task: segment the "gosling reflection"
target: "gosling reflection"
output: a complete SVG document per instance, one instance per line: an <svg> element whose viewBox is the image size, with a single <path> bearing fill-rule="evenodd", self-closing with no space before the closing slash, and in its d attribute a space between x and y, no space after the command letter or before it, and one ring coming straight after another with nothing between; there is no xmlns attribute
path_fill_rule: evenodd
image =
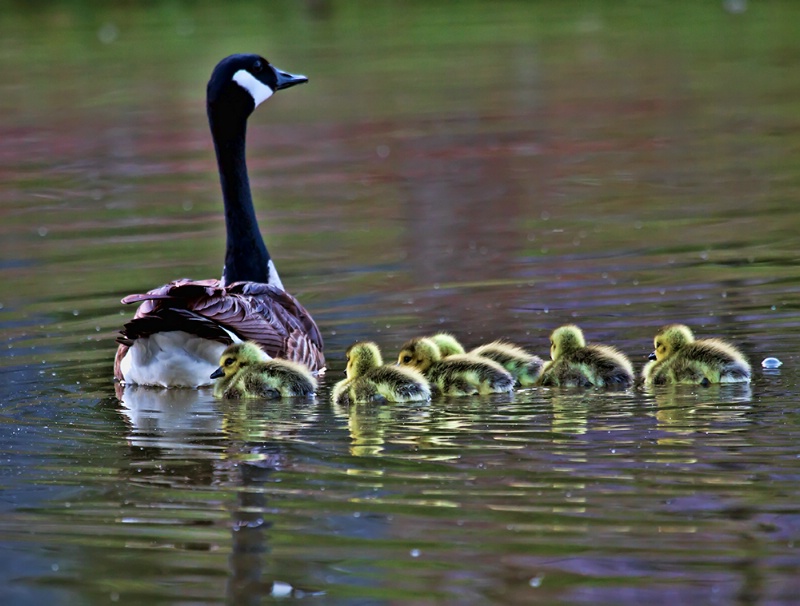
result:
<svg viewBox="0 0 800 606"><path fill-rule="evenodd" d="M558 436L567 435L572 436L585 434L588 430L588 421L591 399L582 391L574 393L562 393L554 392L551 397L552 405L552 429L555 435L553 441L557 443L566 441L572 443L571 439L564 440Z"/></svg>
<svg viewBox="0 0 800 606"><path fill-rule="evenodd" d="M734 384L712 384L706 387L683 385L670 385L653 389L652 394L657 405L656 418L659 429L668 434L657 441L662 444L692 443L696 436L713 432L717 434L740 431L742 421L751 408L752 396L752 389L749 383L736 383ZM725 427L730 424L730 428Z"/></svg>
<svg viewBox="0 0 800 606"><path fill-rule="evenodd" d="M335 403L334 408L336 415L347 420L347 424L351 439L349 449L351 455L359 457L381 455L385 449L386 429L393 424L394 407L365 404L357 404L346 406Z"/></svg>

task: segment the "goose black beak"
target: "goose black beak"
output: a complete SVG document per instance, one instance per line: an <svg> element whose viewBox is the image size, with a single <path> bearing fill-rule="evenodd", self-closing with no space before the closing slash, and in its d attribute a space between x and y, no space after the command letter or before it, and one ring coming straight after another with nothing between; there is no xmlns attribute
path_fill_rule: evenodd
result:
<svg viewBox="0 0 800 606"><path fill-rule="evenodd" d="M648 355L648 360L655 360L657 359L656 354L657 353L653 352Z"/></svg>
<svg viewBox="0 0 800 606"><path fill-rule="evenodd" d="M215 370L210 376L211 379L214 379L219 378L224 376L224 370L222 366L221 366Z"/></svg>
<svg viewBox="0 0 800 606"><path fill-rule="evenodd" d="M300 84L308 82L308 78L303 75L295 75L281 70L271 66L276 76L277 81L276 90L282 90Z"/></svg>

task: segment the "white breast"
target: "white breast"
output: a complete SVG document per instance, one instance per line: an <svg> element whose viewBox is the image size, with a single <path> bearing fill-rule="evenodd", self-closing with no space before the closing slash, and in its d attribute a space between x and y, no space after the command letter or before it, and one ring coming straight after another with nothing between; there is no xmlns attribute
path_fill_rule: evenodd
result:
<svg viewBox="0 0 800 606"><path fill-rule="evenodd" d="M209 376L219 367L219 359L226 346L219 342L201 338L183 331L170 331L153 334L149 337L137 339L122 360L120 366L125 384L134 384L167 387L186 387L193 388L210 385L214 382Z"/></svg>

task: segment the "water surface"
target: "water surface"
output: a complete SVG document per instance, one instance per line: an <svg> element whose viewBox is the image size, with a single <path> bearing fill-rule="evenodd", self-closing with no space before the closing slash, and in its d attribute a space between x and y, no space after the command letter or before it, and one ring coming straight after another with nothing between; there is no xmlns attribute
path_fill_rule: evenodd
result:
<svg viewBox="0 0 800 606"><path fill-rule="evenodd" d="M13 604L259 603L291 599L328 604L791 604L800 590L800 417L797 410L798 251L800 172L794 159L800 146L799 9L787 3L713 3L683 8L664 2L564 6L556 2L318 3L150 3L145 7L59 2L9 9L0 25L0 187L1 374L0 457L0 599ZM261 225L286 285L314 313L325 338L330 371L315 401L241 404L214 400L208 391L115 390L111 369L116 331L133 312L118 300L178 277L212 278L220 274L224 242L219 187L202 103L209 71L222 56L237 51L261 52L283 69L309 74L310 84L275 96L251 118L248 144L251 179ZM662 323L685 322L700 336L724 336L741 345L756 368L752 385L606 392L547 389L388 407L339 408L329 403L329 388L342 374L345 348L356 339L374 338L391 358L409 336L446 328L470 345L505 336L544 356L550 330L566 322L580 323L589 339L618 346L641 368ZM768 354L785 362L776 372L757 368Z"/></svg>

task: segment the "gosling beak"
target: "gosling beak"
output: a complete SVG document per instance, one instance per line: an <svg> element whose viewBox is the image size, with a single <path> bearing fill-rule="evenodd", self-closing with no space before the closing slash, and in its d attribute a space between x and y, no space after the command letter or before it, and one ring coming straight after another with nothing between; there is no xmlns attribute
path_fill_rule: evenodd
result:
<svg viewBox="0 0 800 606"><path fill-rule="evenodd" d="M300 84L308 82L308 78L303 75L296 75L282 71L274 66L270 66L275 73L277 82L275 91L288 88Z"/></svg>
<svg viewBox="0 0 800 606"><path fill-rule="evenodd" d="M221 366L215 370L210 376L211 379L214 379L219 378L224 376L224 370L222 366Z"/></svg>
<svg viewBox="0 0 800 606"><path fill-rule="evenodd" d="M648 360L655 360L657 359L655 351L651 353L650 353L648 357Z"/></svg>

